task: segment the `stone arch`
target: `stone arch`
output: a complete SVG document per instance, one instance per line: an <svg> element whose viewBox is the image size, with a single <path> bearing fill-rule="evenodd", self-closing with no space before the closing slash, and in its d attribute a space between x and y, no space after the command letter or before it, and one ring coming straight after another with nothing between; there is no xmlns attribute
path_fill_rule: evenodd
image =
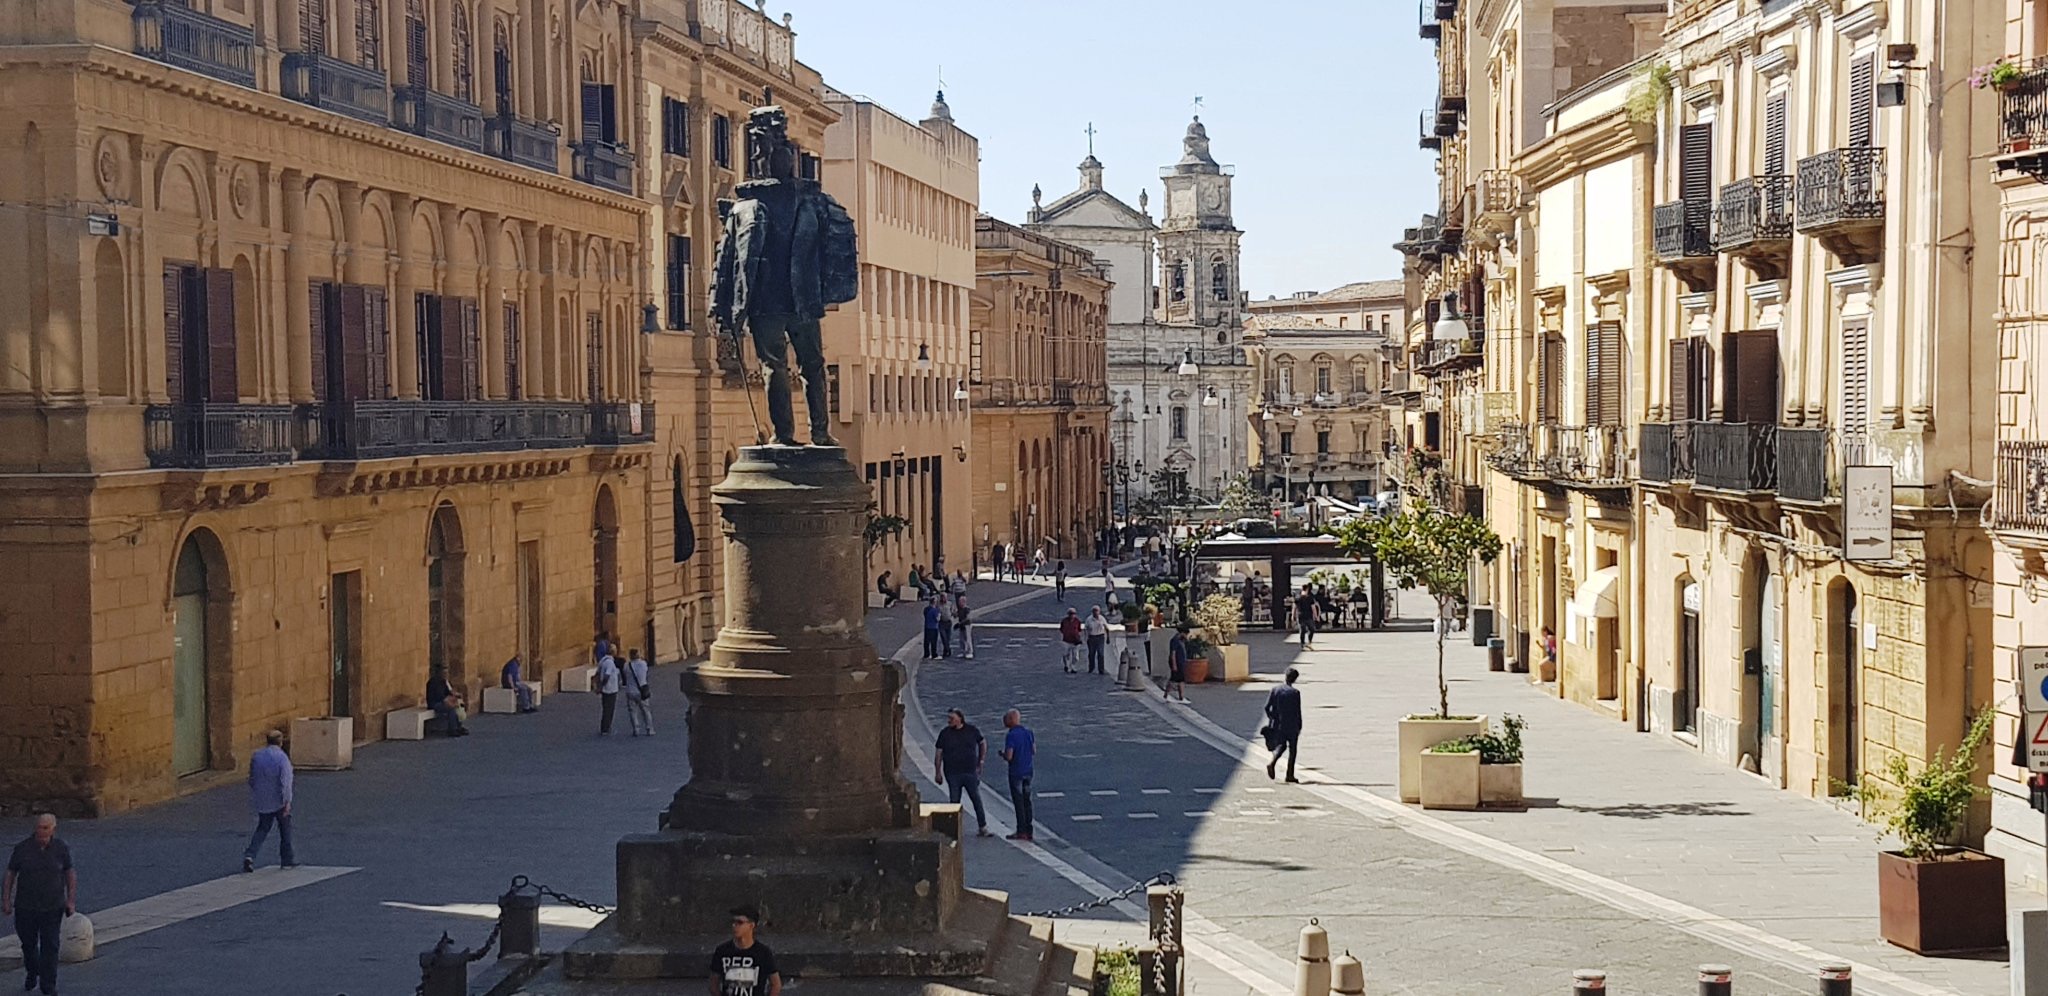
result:
<svg viewBox="0 0 2048 996"><path fill-rule="evenodd" d="M304 207L305 242L315 251L308 253L307 270L310 279L340 280L343 276L340 267L340 248L346 240L343 236L343 217L339 208L338 192L331 181L317 180L308 185Z"/></svg>
<svg viewBox="0 0 2048 996"><path fill-rule="evenodd" d="M422 272L431 277L436 263L446 259L446 245L436 210L429 204L421 201L414 209L404 223L410 226L412 259L401 260L401 264L422 267Z"/></svg>
<svg viewBox="0 0 2048 996"><path fill-rule="evenodd" d="M157 198L158 210L166 214L201 221L210 220L212 213L205 164L192 149L179 147L163 154L158 171Z"/></svg>
<svg viewBox="0 0 2048 996"><path fill-rule="evenodd" d="M467 686L469 679L466 650L466 547L460 514L452 502L444 498L437 501L427 520L423 546L426 570L427 652L428 676L442 672L451 686L459 690Z"/></svg>
<svg viewBox="0 0 2048 996"><path fill-rule="evenodd" d="M96 239L93 282L94 294L93 322L96 328L96 391L101 398L124 399L130 397L128 316L125 269L118 239Z"/></svg>
<svg viewBox="0 0 2048 996"><path fill-rule="evenodd" d="M480 219L475 212L465 212L458 218L457 231L449 233L449 255L448 292L455 295L481 298L484 281L483 263L486 258L485 249L486 236Z"/></svg>
<svg viewBox="0 0 2048 996"><path fill-rule="evenodd" d="M593 620L595 632L616 637L618 619L617 604L620 586L620 568L618 542L620 532L619 511L610 484L599 484L594 498L592 518Z"/></svg>
<svg viewBox="0 0 2048 996"><path fill-rule="evenodd" d="M232 761L230 723L233 701L233 664L234 594L230 561L223 543L211 529L202 526L191 529L176 546L167 588L173 635L170 680L172 703L170 773L177 778L225 765Z"/></svg>

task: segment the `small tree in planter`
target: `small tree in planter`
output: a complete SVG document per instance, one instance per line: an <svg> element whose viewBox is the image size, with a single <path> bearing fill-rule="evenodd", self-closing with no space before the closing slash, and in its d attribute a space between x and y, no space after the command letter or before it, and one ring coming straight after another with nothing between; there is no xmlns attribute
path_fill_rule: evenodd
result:
<svg viewBox="0 0 2048 996"><path fill-rule="evenodd" d="M1436 638L1439 701L1436 713L1409 716L1398 725L1399 796L1405 802L1421 801L1421 752L1430 746L1487 731L1485 717L1450 715L1444 665L1444 619L1452 605L1466 591L1473 561L1490 562L1498 555L1502 541L1483 521L1472 517L1453 515L1419 500L1412 507L1387 517L1362 517L1345 524L1337 533L1340 550L1353 558L1374 558L1401 587L1421 587L1437 600Z"/></svg>
<svg viewBox="0 0 2048 996"><path fill-rule="evenodd" d="M864 568L869 577L869 584L873 584L872 555L874 550L887 538L900 534L907 528L908 520L900 516L880 514L878 503L870 502L866 508L867 516L863 532L865 544L864 549Z"/></svg>
<svg viewBox="0 0 2048 996"><path fill-rule="evenodd" d="M1867 780L1855 786L1841 786L1901 841L1899 851L1881 851L1879 865L1880 927L1886 941L1919 953L1957 952L1994 949L2007 943L2003 860L1958 845L1974 798L1985 790L1976 784L1978 756L1990 736L1993 710L1980 710L1954 752L1937 749L1917 772L1904 755L1893 754L1885 771L1895 790Z"/></svg>
<svg viewBox="0 0 2048 996"><path fill-rule="evenodd" d="M1222 674L1225 681L1241 681L1249 678L1249 647L1237 643L1241 624L1241 608L1236 598L1224 594L1215 594L1206 598L1194 608L1192 622L1201 628L1202 635L1214 648L1216 656L1220 657Z"/></svg>
<svg viewBox="0 0 2048 996"><path fill-rule="evenodd" d="M1523 787L1522 768L1523 752L1522 733L1527 723L1520 715L1510 714L1502 717L1500 733L1489 731L1470 737L1481 757L1479 772L1479 791L1481 804L1509 807L1523 806Z"/></svg>

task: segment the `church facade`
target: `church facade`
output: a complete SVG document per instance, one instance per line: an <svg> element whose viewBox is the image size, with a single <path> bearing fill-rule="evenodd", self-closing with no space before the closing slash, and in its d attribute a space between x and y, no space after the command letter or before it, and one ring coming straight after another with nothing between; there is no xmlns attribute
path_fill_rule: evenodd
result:
<svg viewBox="0 0 2048 996"><path fill-rule="evenodd" d="M1112 280L1107 353L1111 440L1120 469L1130 472L1130 494L1149 495L1158 470L1176 471L1190 493L1214 499L1247 465L1247 411L1253 391L1253 375L1243 345L1244 298L1240 283L1239 233L1231 216L1232 171L1214 160L1205 126L1196 118L1186 129L1183 158L1164 172L1165 216L1156 224L1149 213L1148 195L1141 190L1135 209L1106 190L1103 165L1092 153L1080 163L1080 188L1046 204L1036 190L1027 228L1091 251Z"/></svg>

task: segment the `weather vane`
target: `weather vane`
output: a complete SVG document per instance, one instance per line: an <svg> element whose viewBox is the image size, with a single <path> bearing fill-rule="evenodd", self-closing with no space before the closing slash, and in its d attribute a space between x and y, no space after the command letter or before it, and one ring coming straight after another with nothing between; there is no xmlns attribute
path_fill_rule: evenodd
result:
<svg viewBox="0 0 2048 996"><path fill-rule="evenodd" d="M1193 97L1192 105L1194 113L1198 115L1203 103L1203 96L1197 95Z"/></svg>

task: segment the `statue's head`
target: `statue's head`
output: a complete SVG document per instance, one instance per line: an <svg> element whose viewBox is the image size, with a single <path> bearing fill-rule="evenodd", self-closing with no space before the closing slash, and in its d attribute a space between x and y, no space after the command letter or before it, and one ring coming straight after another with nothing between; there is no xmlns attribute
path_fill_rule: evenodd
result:
<svg viewBox="0 0 2048 996"><path fill-rule="evenodd" d="M778 105L756 107L749 115L746 132L750 174L756 177L791 178L797 176L797 150L788 137L786 112Z"/></svg>

